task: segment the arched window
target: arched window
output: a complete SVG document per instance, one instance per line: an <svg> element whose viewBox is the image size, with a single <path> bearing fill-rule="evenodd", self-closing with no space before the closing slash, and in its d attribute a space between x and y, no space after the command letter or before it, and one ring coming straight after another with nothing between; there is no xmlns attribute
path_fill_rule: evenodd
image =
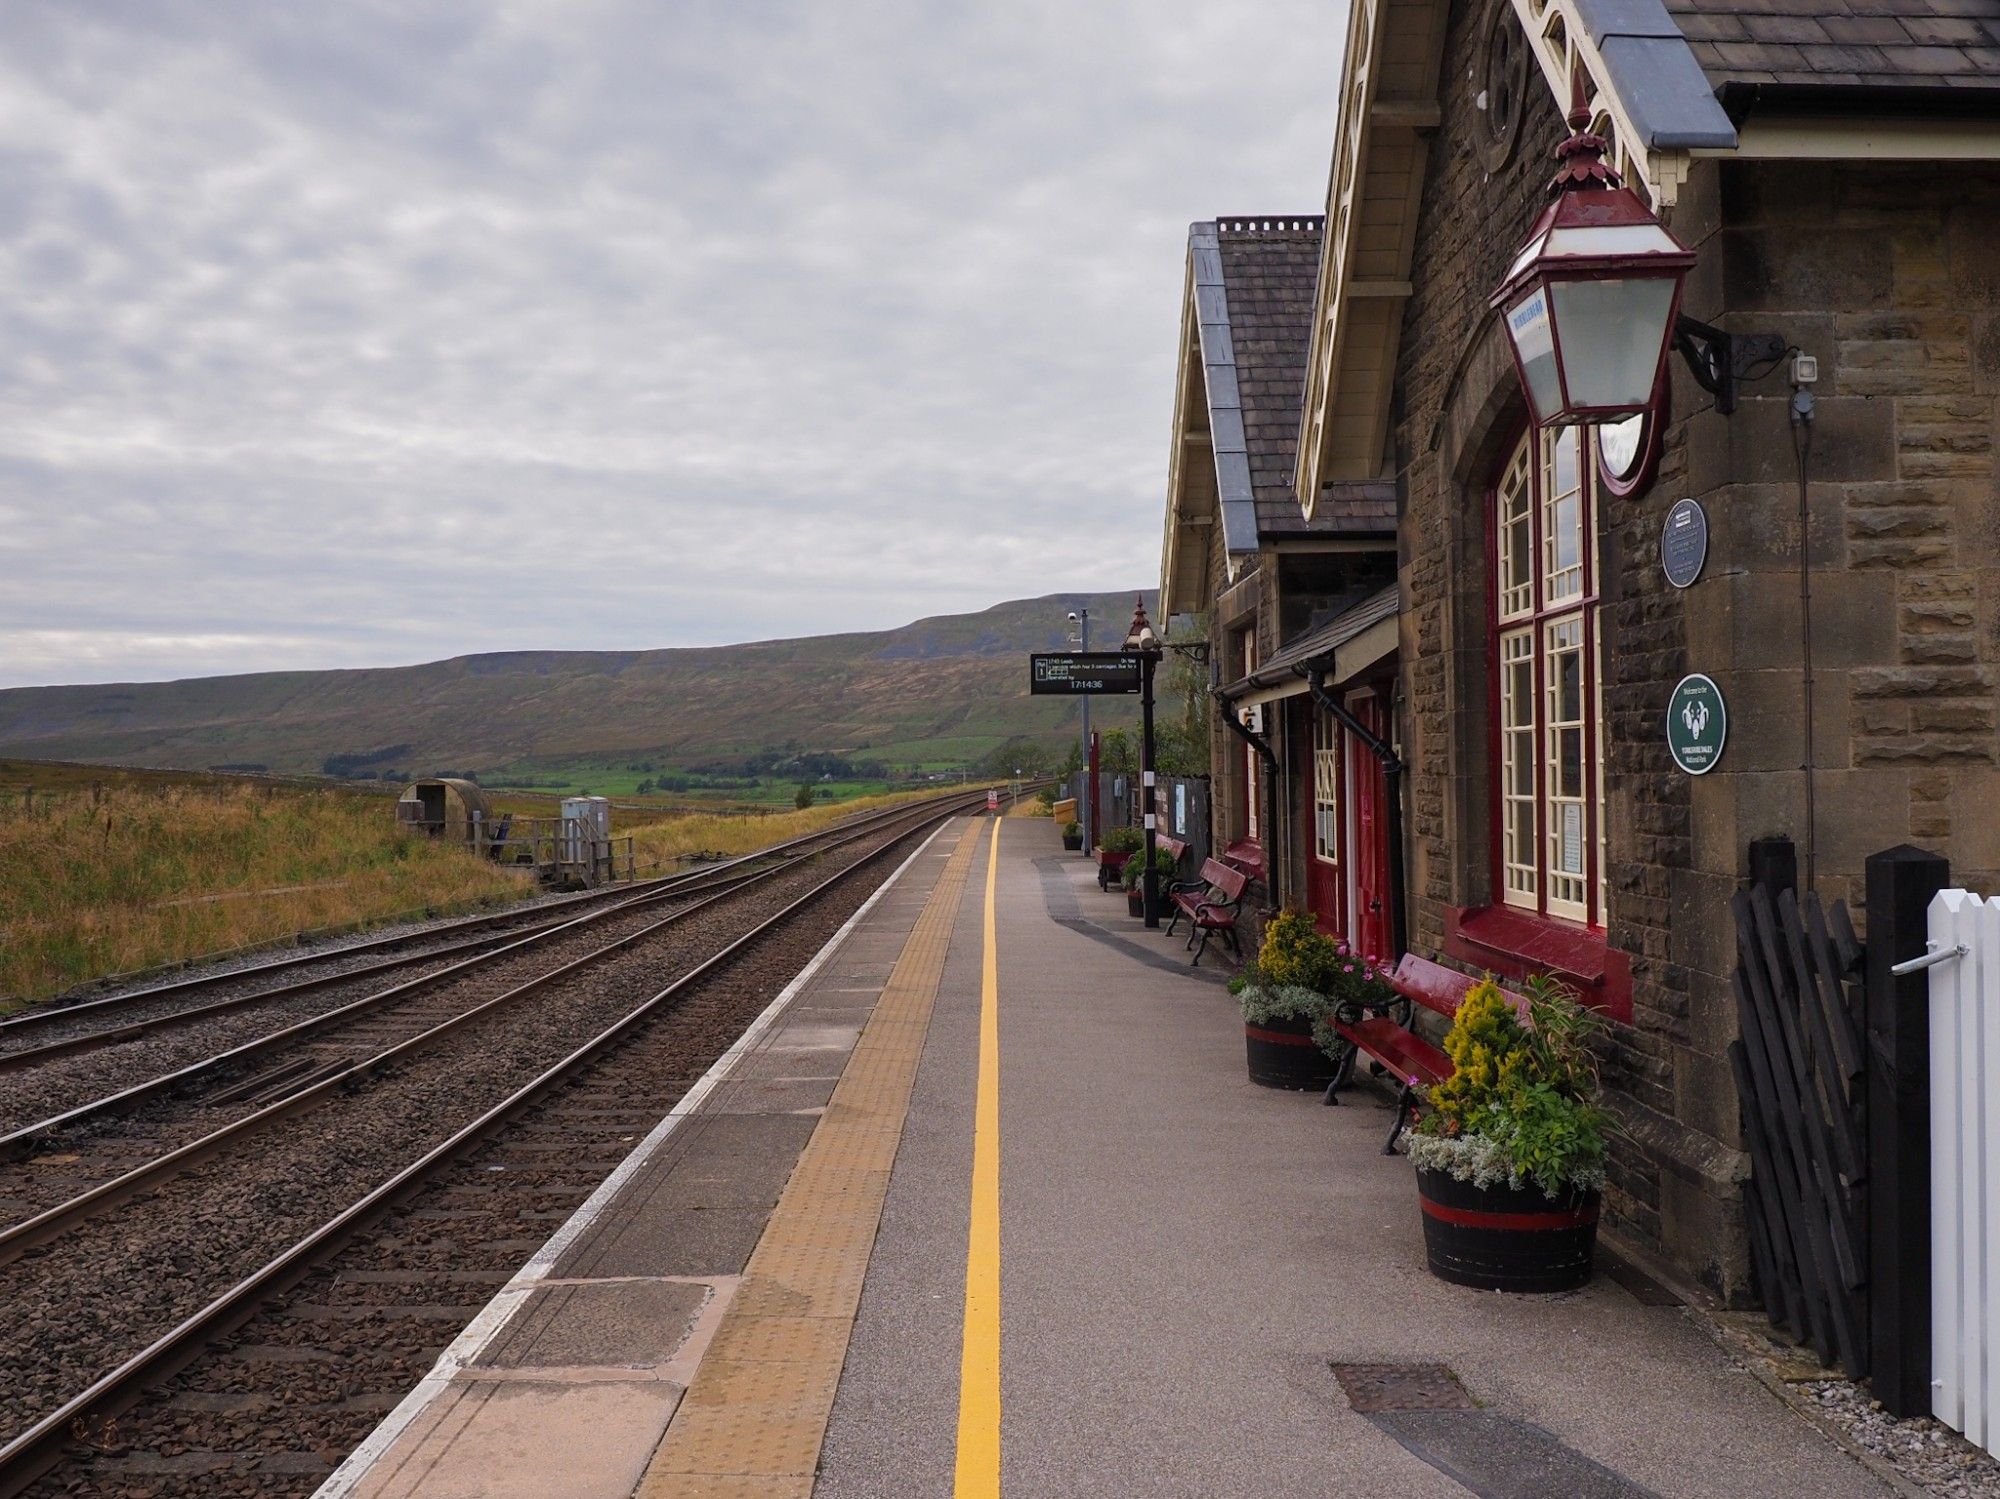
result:
<svg viewBox="0 0 2000 1499"><path fill-rule="evenodd" d="M1525 435L1503 466L1491 495L1494 628L1496 887L1507 905L1598 926L1604 923L1605 881L1600 666L1597 620L1595 467L1582 429L1567 428Z"/></svg>

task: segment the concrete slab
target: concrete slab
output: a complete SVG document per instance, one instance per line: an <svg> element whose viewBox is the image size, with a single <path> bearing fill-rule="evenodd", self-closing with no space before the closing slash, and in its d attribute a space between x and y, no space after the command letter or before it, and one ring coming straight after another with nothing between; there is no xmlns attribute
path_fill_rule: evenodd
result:
<svg viewBox="0 0 2000 1499"><path fill-rule="evenodd" d="M473 1362L479 1369L652 1369L666 1364L680 1349L712 1291L707 1284L689 1281L659 1281L648 1283L545 1284L534 1292L529 1303Z"/></svg>
<svg viewBox="0 0 2000 1499"><path fill-rule="evenodd" d="M680 1397L680 1387L651 1381L583 1384L494 1381L456 1384L368 1477L365 1492L380 1499L548 1499L550 1495L603 1496L631 1494Z"/></svg>

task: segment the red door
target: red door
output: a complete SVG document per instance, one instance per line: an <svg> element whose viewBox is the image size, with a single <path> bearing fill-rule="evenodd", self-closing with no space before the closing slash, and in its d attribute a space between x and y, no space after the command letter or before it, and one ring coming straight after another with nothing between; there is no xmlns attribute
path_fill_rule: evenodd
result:
<svg viewBox="0 0 2000 1499"><path fill-rule="evenodd" d="M1387 837L1385 773L1379 759L1352 734L1346 735L1348 774L1348 850L1352 883L1353 915L1349 930L1350 941L1363 955L1392 964L1398 955L1391 952L1393 925ZM1387 707L1374 691L1365 691L1348 697L1347 708L1376 739L1388 740Z"/></svg>
<svg viewBox="0 0 2000 1499"><path fill-rule="evenodd" d="M1345 844L1342 742L1345 737L1336 720L1315 703L1300 717L1309 720L1301 733L1296 762L1306 768L1300 779L1302 798L1300 826L1306 831L1306 901L1320 931L1337 936L1346 936L1344 849Z"/></svg>

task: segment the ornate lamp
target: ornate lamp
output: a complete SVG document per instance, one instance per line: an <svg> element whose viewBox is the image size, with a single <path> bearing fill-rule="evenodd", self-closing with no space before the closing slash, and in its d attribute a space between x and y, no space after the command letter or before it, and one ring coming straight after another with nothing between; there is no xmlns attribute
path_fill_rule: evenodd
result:
<svg viewBox="0 0 2000 1499"><path fill-rule="evenodd" d="M1124 650L1132 652L1155 653L1161 649L1159 641L1150 623L1142 599L1137 600L1133 621L1123 646Z"/></svg>
<svg viewBox="0 0 2000 1499"><path fill-rule="evenodd" d="M1682 282L1697 257L1659 222L1645 202L1602 159L1607 143L1588 131L1589 111L1579 106L1567 117L1573 134L1556 149L1561 165L1548 187L1553 198L1517 253L1490 305L1501 310L1518 373L1539 425L1557 426L1608 423L1645 409L1653 398L1668 351L1675 341Z"/></svg>

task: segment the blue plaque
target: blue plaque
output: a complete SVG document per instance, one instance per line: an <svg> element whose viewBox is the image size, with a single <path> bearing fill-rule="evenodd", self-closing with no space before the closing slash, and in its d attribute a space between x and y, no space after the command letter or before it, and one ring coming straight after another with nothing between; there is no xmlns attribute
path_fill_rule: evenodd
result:
<svg viewBox="0 0 2000 1499"><path fill-rule="evenodd" d="M1682 498L1670 508L1662 531L1661 556L1663 569L1669 582L1678 589L1686 589L1698 579L1705 563L1708 545L1708 529L1705 513L1701 505L1693 498Z"/></svg>

